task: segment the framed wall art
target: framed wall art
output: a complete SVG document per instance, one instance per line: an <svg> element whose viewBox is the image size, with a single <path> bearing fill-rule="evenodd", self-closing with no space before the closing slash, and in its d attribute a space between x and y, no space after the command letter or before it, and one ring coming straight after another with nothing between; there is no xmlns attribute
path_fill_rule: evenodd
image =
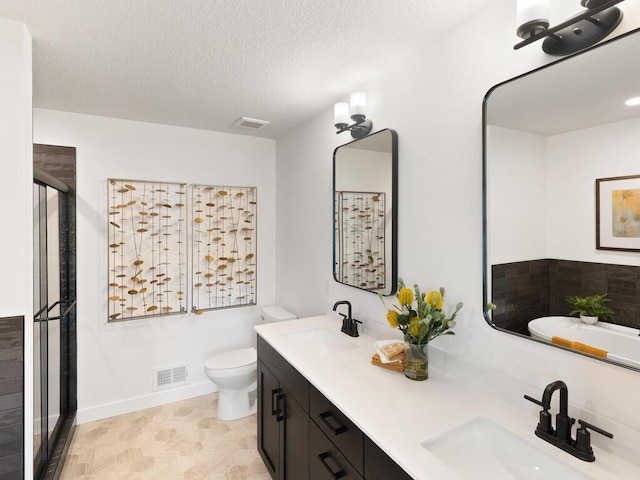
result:
<svg viewBox="0 0 640 480"><path fill-rule="evenodd" d="M186 312L187 270L187 184L178 183L107 179L108 195L108 318L110 322Z"/></svg>
<svg viewBox="0 0 640 480"><path fill-rule="evenodd" d="M192 311L199 314L206 310L251 305L256 305L256 259L257 193L256 187L244 187L197 185L191 185L191 223L192 227L191 246L192 259L191 264Z"/></svg>
<svg viewBox="0 0 640 480"><path fill-rule="evenodd" d="M384 192L368 192L336 191L335 226L336 258L335 272L337 281L356 286L360 288L377 290L386 288L385 249L386 205Z"/></svg>
<svg viewBox="0 0 640 480"><path fill-rule="evenodd" d="M640 174L631 176L625 176L596 179L596 248L603 250L640 251Z"/></svg>

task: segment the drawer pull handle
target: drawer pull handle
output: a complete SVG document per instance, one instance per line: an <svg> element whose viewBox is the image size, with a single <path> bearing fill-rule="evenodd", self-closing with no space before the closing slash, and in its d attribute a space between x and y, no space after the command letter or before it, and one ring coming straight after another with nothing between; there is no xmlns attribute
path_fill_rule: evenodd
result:
<svg viewBox="0 0 640 480"><path fill-rule="evenodd" d="M272 390L271 395L271 415L273 416L277 415L277 400L276 396L281 393L281 388L277 388Z"/></svg>
<svg viewBox="0 0 640 480"><path fill-rule="evenodd" d="M285 398L285 394L278 393L276 397L276 422L279 422L284 420L286 415L286 402L284 402ZM280 408L280 403L282 400L282 408Z"/></svg>
<svg viewBox="0 0 640 480"><path fill-rule="evenodd" d="M331 412L324 412L324 413L317 414L322 421L332 432L336 436L346 432L347 428L339 424ZM328 420L329 417L334 418L335 423L339 426L334 427Z"/></svg>
<svg viewBox="0 0 640 480"><path fill-rule="evenodd" d="M325 460L331 456L330 452L326 452L321 454L317 455L317 457L328 472L331 476L333 480L337 480L345 476L347 474L343 470L339 470L335 473Z"/></svg>

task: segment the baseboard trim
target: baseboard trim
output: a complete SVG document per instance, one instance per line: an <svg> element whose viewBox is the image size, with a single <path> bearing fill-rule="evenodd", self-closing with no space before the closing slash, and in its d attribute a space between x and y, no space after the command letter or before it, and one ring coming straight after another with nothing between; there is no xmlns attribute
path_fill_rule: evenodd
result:
<svg viewBox="0 0 640 480"><path fill-rule="evenodd" d="M208 381L157 392L116 402L84 408L78 408L76 416L77 424L82 424L153 407L191 398L216 392L219 390L213 382Z"/></svg>

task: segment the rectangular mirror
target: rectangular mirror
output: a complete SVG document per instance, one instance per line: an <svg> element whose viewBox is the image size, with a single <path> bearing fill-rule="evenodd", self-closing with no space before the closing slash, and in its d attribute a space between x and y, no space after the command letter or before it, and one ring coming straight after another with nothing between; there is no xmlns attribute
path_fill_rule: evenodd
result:
<svg viewBox="0 0 640 480"><path fill-rule="evenodd" d="M386 129L336 148L334 152L333 186L334 206L334 247L333 251L334 279L340 283L376 293L390 295L395 292L397 281L397 193L398 147L397 135L394 130Z"/></svg>
<svg viewBox="0 0 640 480"><path fill-rule="evenodd" d="M604 234L608 245L639 245L640 229L635 227L640 219L640 192L627 177L640 176L640 106L624 105L629 98L640 97L640 33L630 33L493 87L485 97L483 117L484 133L484 300L498 307L484 316L494 328L631 368L640 369L640 253L630 248L602 248L597 235ZM570 296L584 297L606 293L614 312L613 319L590 325L568 316L572 308L565 299ZM637 198L625 206L616 205L616 195ZM629 229L611 228L627 222ZM597 192L603 196L597 207ZM608 228L599 221L608 221Z"/></svg>

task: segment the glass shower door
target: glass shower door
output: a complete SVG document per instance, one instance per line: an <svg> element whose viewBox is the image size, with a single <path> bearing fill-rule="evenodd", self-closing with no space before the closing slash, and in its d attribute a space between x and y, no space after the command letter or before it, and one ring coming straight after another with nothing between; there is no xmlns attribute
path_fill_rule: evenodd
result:
<svg viewBox="0 0 640 480"><path fill-rule="evenodd" d="M42 463L43 450L46 451L47 435L43 412L43 398L46 399L46 384L42 385L47 377L42 375L42 363L47 359L46 350L48 342L46 324L47 296L47 287L45 279L47 278L47 265L46 250L47 236L46 225L47 217L46 186L34 182L33 189L33 197L34 213L33 217L34 237L34 285L34 317L33 340L33 355L34 359L33 370L33 416L34 422L33 437L34 466Z"/></svg>
<svg viewBox="0 0 640 480"><path fill-rule="evenodd" d="M66 342L61 334L61 330L73 305L69 306L69 301L61 297L61 252L65 251L65 229L61 227L61 219L65 218L61 211L66 205L66 194L48 186L35 182L33 188L34 210L34 357L34 472L38 478L52 456L61 417L65 413L61 401L63 391L67 387L64 383L65 377L61 371L61 361L64 357Z"/></svg>

